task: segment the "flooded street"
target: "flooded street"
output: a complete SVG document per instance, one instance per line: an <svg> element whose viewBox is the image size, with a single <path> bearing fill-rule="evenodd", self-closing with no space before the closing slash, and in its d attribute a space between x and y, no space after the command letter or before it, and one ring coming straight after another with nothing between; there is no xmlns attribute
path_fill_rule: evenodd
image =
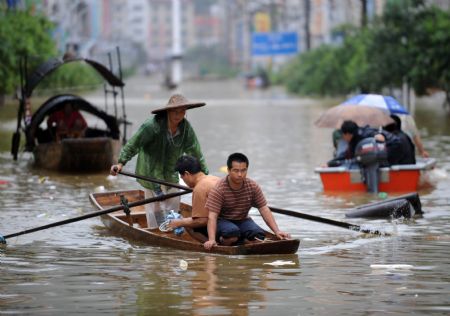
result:
<svg viewBox="0 0 450 316"><path fill-rule="evenodd" d="M240 151L246 154L250 161L248 176L259 182L270 205L389 232L392 237L375 237L320 223L274 214L279 226L301 240L300 248L296 255L260 256L219 256L146 246L109 234L97 217L9 239L7 246L0 246L0 314L88 314L133 315L389 315L412 314L448 315L450 310L450 118L436 100L418 101L415 121L421 130L425 147L439 162L427 179L434 185L419 190L424 216L416 219L345 219L347 209L378 199L370 194L325 194L314 168L327 161L332 153L331 130L316 128L313 123L327 106L335 104L337 100L301 99L286 95L282 89L276 88L265 91L246 91L239 81L225 82L206 81L199 83L186 83L180 91L189 99L207 102L207 107L187 111L187 115L196 132L211 173L220 177L229 153ZM107 190L133 189L140 187L134 179L122 175L116 178L108 177L107 172L98 174L61 174L32 168L28 154L19 154L19 161L13 161L8 147L0 151L0 234L5 235L81 215L94 210L88 199L89 194L103 187ZM171 93L144 78L127 79L125 92L128 120L132 122L128 138L150 114L151 110L165 105ZM92 94L88 98L100 106L104 104L102 95ZM0 120L1 128L15 128L14 122ZM134 173L135 159L124 170ZM186 270L180 269L180 259L189 262ZM279 266L269 265L279 259L289 264ZM252 211L253 217L265 228L257 212ZM191 201L188 194L182 200Z"/></svg>

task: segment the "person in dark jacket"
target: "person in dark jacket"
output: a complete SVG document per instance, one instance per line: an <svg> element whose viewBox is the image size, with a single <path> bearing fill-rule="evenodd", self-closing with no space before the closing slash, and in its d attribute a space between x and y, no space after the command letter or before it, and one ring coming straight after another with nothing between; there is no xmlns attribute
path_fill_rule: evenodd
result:
<svg viewBox="0 0 450 316"><path fill-rule="evenodd" d="M336 150L335 157L326 164L330 167L340 166L344 165L350 168L357 167L357 164L351 162L354 157L355 153L356 145L362 140L369 137L373 137L378 134L377 130L368 126L363 127L359 127L355 122L350 120L347 120L342 123L341 127L338 131L341 137L340 142L348 144L345 146L340 145L341 150ZM378 138L379 141L384 141L384 136L379 134Z"/></svg>
<svg viewBox="0 0 450 316"><path fill-rule="evenodd" d="M373 137L378 142L384 142L386 146L388 158L388 163L390 155L394 156L397 150L401 150L401 141L395 134L384 131L378 131L380 130L368 126L360 127L353 121L347 120L342 123L340 130L343 138L348 144L347 150L334 158L327 163L329 167L345 165L351 168L353 164L346 163L355 157L355 151L357 146L360 141L366 138Z"/></svg>
<svg viewBox="0 0 450 316"><path fill-rule="evenodd" d="M385 130L395 135L400 139L400 143L396 151L391 151L390 156L388 153L388 161L390 165L405 164L416 164L415 153L415 147L412 141L408 135L401 130L401 121L399 117L395 115L391 115L391 117L395 122L384 127Z"/></svg>

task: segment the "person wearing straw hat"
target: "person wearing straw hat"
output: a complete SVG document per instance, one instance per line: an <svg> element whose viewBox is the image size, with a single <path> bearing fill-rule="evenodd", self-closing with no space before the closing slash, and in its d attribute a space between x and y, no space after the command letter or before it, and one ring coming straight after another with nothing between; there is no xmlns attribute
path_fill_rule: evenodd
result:
<svg viewBox="0 0 450 316"><path fill-rule="evenodd" d="M204 106L204 102L191 102L179 93L171 96L166 106L152 111L155 115L144 122L137 131L122 148L118 159L118 163L112 166L110 171L111 175L117 175L128 161L137 155L136 174L147 176L175 183L179 181L178 172L175 171L175 164L180 156L187 154L195 157L199 160L203 174L209 173L198 139L189 121L185 118L186 110ZM179 209L180 197L176 197L159 202L146 204L146 211L148 228L156 228L164 219L164 211ZM169 193L178 189L138 179L137 181L144 187L145 197L149 198Z"/></svg>

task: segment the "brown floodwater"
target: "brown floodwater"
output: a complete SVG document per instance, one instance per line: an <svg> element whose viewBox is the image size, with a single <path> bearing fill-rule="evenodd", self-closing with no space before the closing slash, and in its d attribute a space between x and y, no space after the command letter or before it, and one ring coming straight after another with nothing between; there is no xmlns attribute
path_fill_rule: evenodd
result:
<svg viewBox="0 0 450 316"><path fill-rule="evenodd" d="M448 315L450 311L450 157L450 119L436 99L418 100L416 117L426 148L439 162L428 178L433 185L419 191L424 213L422 217L411 219L346 219L344 214L349 208L379 199L371 194L324 194L319 177L313 170L331 156L331 130L314 128L313 122L333 100L301 99L289 96L278 88L262 91L246 91L240 82L210 82L184 84L182 91L188 98L207 101L206 107L188 111L188 118L196 131L212 175L224 176L222 169L229 154L238 151L245 153L250 159L249 176L260 183L271 205L389 232L392 237L375 237L324 224L275 214L279 226L301 240L300 250L294 255L262 256L224 256L188 252L144 245L112 235L104 228L98 217L9 239L7 245L0 247L0 314L49 314L242 315L380 315L421 314ZM0 118L0 216L0 234L4 235L80 215L94 210L88 199L89 194L103 187L107 190L139 188L135 180L124 176L113 178L104 173L82 175L57 173L32 168L32 156L21 152L18 161L13 161L5 138L15 127L14 120ZM126 91L128 119L132 122L131 131L135 131L153 109L165 105L170 94L146 78L132 78L127 83ZM94 93L89 99L103 105L103 98ZM253 217L263 226L263 222L256 211L252 211ZM134 173L134 159L125 169ZM180 267L181 259L188 262L186 271ZM285 265L269 265L280 259ZM184 196L182 200L189 201L190 196Z"/></svg>

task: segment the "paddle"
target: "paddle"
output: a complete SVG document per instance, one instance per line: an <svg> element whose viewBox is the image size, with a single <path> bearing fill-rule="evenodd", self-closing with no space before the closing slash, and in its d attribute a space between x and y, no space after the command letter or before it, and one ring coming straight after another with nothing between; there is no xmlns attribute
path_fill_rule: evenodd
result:
<svg viewBox="0 0 450 316"><path fill-rule="evenodd" d="M186 186L169 182L162 180L150 177L139 175L131 173L124 171L120 171L117 173L124 175L147 181L156 183L172 187L181 189L187 191L192 192L192 189Z"/></svg>
<svg viewBox="0 0 450 316"><path fill-rule="evenodd" d="M281 209L273 207L269 207L272 212L281 214L300 218L314 221L344 228L364 233L368 233L372 234L389 236L390 234L376 230L364 229L357 225L347 223L333 220L312 215L289 210Z"/></svg>
<svg viewBox="0 0 450 316"><path fill-rule="evenodd" d="M0 243L6 243L6 239L42 230L49 228L71 223L94 217L106 214L123 209L124 209L125 205L119 205L106 209L90 213L80 216L56 222L45 225L22 231L15 233L10 234L3 236L0 235ZM153 202L167 199L189 193L185 191L181 191L172 193L133 202L126 205L129 207L133 207L142 205Z"/></svg>
<svg viewBox="0 0 450 316"><path fill-rule="evenodd" d="M325 218L312 215L289 210L287 210L269 206L272 212L294 217L300 218L327 224L336 226L364 233L368 233L372 234L389 236L388 233L381 232L377 230L363 229L360 226L343 222L333 220ZM186 191L186 193L192 192L192 189L186 186L176 184L153 178L135 174L123 171L119 171L119 173L128 176L140 179L147 181L165 185L170 186L181 189Z"/></svg>
<svg viewBox="0 0 450 316"><path fill-rule="evenodd" d="M25 62L21 59L19 63L21 90L20 102L17 117L17 124L16 131L12 134L11 151L12 156L13 154L13 159L17 161L20 143L21 133L20 131L21 127L21 121L22 121L25 109L26 97L24 91L24 71L25 71L24 67L26 67Z"/></svg>

